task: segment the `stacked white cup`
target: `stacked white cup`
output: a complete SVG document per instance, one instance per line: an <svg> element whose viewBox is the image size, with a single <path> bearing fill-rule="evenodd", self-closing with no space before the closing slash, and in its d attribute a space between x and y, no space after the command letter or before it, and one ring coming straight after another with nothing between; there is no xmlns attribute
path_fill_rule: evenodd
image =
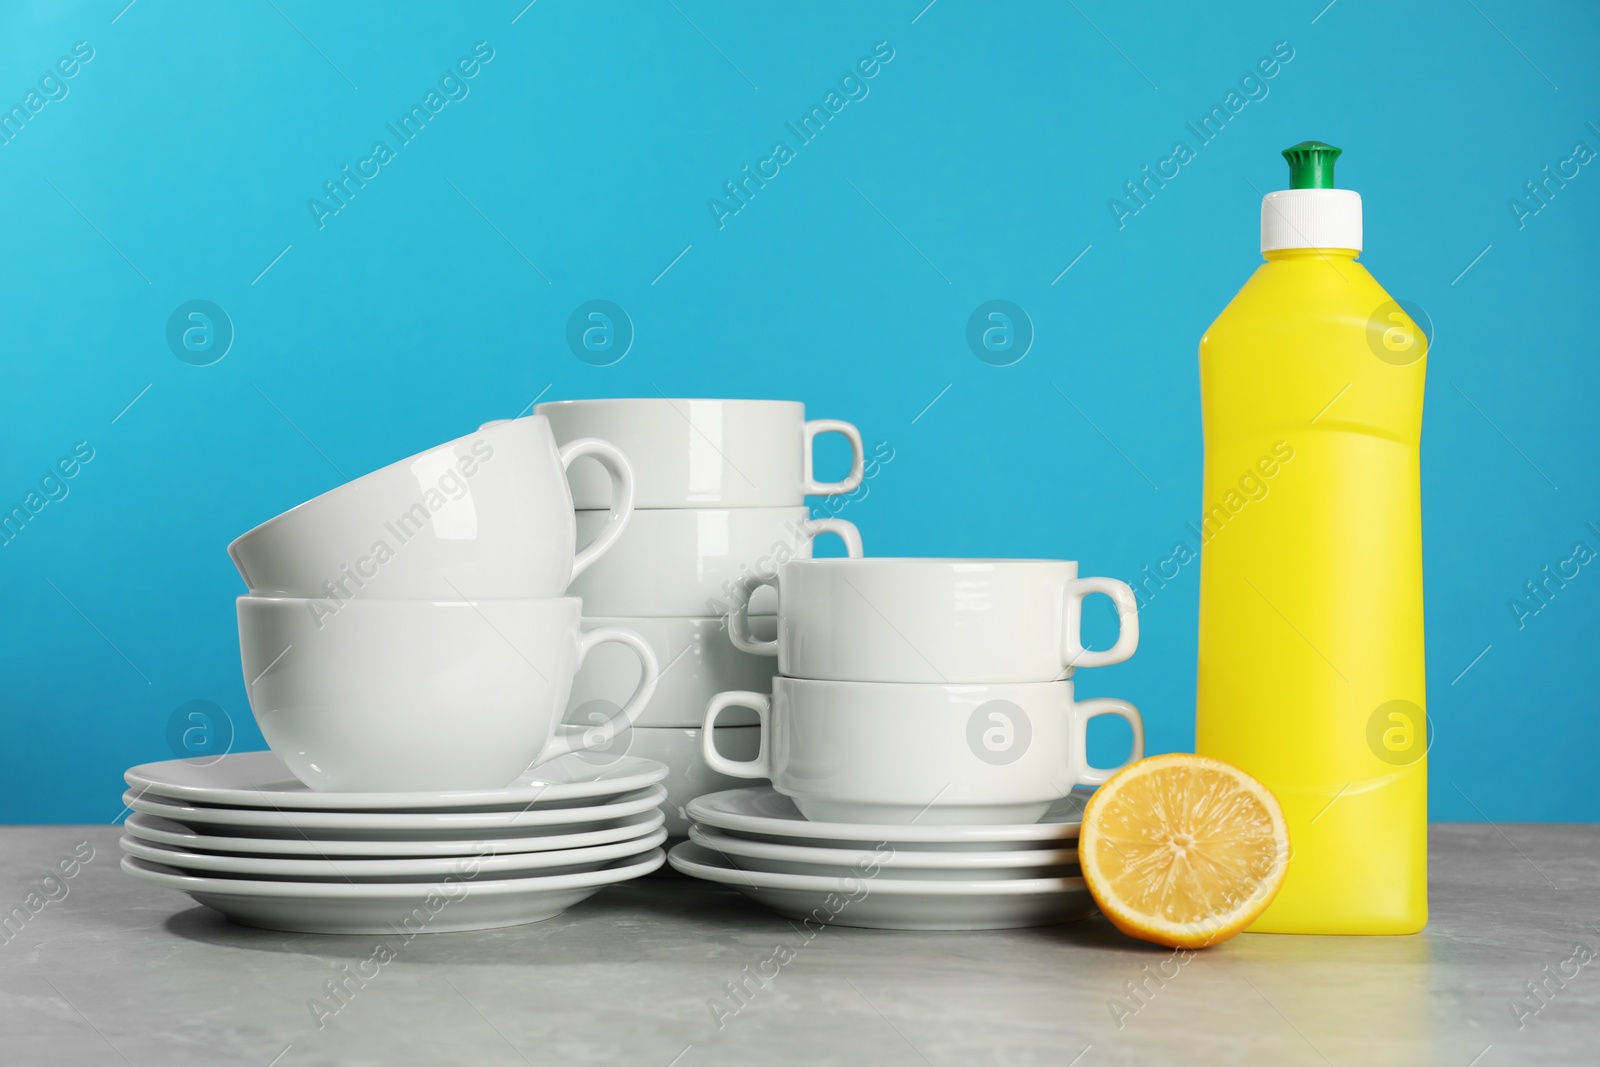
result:
<svg viewBox="0 0 1600 1067"><path fill-rule="evenodd" d="M724 617L750 580L772 575L784 560L811 557L814 537L824 532L840 536L852 558L863 554L859 533L851 522L836 518L810 519L805 497L849 493L860 484L865 467L861 439L854 425L836 420L807 420L800 401L639 398L561 401L537 405L535 412L548 418L559 443L596 437L616 443L633 462L635 508L628 528L605 559L575 578L570 591L582 599L585 627L626 627L645 636L661 664L661 680L653 700L627 736L617 738L611 749L668 763L667 827L675 837L688 832L683 807L696 796L740 784L710 770L700 757L703 744L739 759L757 754L759 731L754 714L728 715L712 737L701 738L705 704L714 694L729 689L768 691L776 666L771 658L738 650L729 640ZM606 652L595 655L574 683L565 721L576 731L613 717L637 679L637 670L625 657ZM568 473L581 537L602 527L617 490L598 465L577 462ZM839 482L820 482L813 475L813 446L819 434L844 435L853 451L850 474ZM744 614L751 632L771 638L777 632L770 593L764 593Z"/></svg>
<svg viewBox="0 0 1600 1067"><path fill-rule="evenodd" d="M1091 766L1086 755L1088 722L1101 715L1119 716L1132 726L1131 762L1143 756L1143 728L1138 710L1124 700L1074 698L1074 669L1117 663L1131 656L1138 642L1137 604L1129 586L1112 578L1080 577L1074 561L1048 560L874 558L854 560L793 560L780 565L774 578L748 578L747 591L769 584L778 593L776 637L764 639L741 610L729 616L730 639L740 649L774 658L780 670L770 693L726 691L709 701L701 726L712 731L728 709L753 709L759 716L762 736L755 758L738 762L706 747L704 757L714 770L733 777L768 779L808 819L816 822L943 825L1032 823L1076 786L1098 785L1118 769ZM1081 640L1082 601L1092 593L1109 596L1118 611L1119 636L1108 650L1087 650Z"/></svg>
<svg viewBox="0 0 1600 1067"><path fill-rule="evenodd" d="M617 549L633 511L634 479L628 460L612 443L590 439L557 444L548 420L537 416L496 423L346 483L252 529L228 547L250 593L238 599L241 653L250 704L266 741L298 778L313 789L336 792L500 790L530 767L569 752L603 745L641 715L655 688L659 665L647 639L622 627L582 628L580 601L566 593L570 582ZM574 676L587 657L622 650L633 663L632 682L610 721L576 735L557 732ZM582 549L565 470L581 456L598 462L616 503L584 523L595 535Z"/></svg>

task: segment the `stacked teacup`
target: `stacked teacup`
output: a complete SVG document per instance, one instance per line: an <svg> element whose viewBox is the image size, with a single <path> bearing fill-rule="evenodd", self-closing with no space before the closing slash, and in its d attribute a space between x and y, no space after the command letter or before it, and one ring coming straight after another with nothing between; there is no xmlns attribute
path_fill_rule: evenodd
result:
<svg viewBox="0 0 1600 1067"><path fill-rule="evenodd" d="M549 419L558 443L597 437L614 443L628 455L634 471L634 511L626 531L605 558L574 579L571 592L583 600L585 627L626 627L645 636L662 665L660 686L628 737L616 740L614 748L668 763L668 830L678 837L688 831L683 809L693 797L738 783L711 770L700 757L703 743L739 759L757 754L760 736L754 713L729 714L712 736L700 736L706 701L724 689L768 691L776 665L770 657L734 648L723 619L750 579L773 575L782 560L811 557L814 537L828 531L842 538L851 557L862 555L860 535L852 523L838 518L810 519L805 497L848 493L859 485L864 471L860 433L848 422L806 419L804 404L792 401L637 398L563 401L541 404L534 410ZM568 705L567 723L576 730L613 717L637 679L637 669L621 655L605 652L580 671ZM618 490L599 465L581 461L568 471L580 537L602 528ZM851 474L839 482L820 482L813 476L815 438L830 432L847 438L852 450ZM764 589L742 615L751 633L771 639L777 635L772 592Z"/></svg>
<svg viewBox="0 0 1600 1067"><path fill-rule="evenodd" d="M561 867L563 843L535 841L556 829L631 833L633 852L617 860L632 878L660 864L648 860L659 839L636 817L660 803L665 769L643 760L601 767L581 759L637 720L654 692L660 666L647 639L621 627L583 628L580 600L566 594L570 581L617 548L633 509L633 476L628 461L615 445L591 438L557 445L548 420L537 416L497 423L344 484L245 533L228 549L250 592L238 600L240 643L249 702L271 752L225 756L203 776L164 767L129 784L204 804L189 813L136 796L135 810L194 827L241 827L344 842L317 850L318 867L274 868L280 880L321 883L330 858L370 856L370 841L383 840L389 857L469 856L473 840L497 839L508 853L544 852L542 868ZM574 676L592 651L631 655L634 681L611 718L583 732L557 733ZM479 908L454 910L455 922L485 925L542 918L575 899L526 881L491 893L478 886ZM580 457L598 462L614 502L584 525L594 533L582 550L565 470ZM269 923L304 929L331 929L318 895L343 893L321 887ZM196 878L216 865L168 856L166 866ZM364 889L355 906L383 911ZM522 862L496 868L529 871L542 865Z"/></svg>
<svg viewBox="0 0 1600 1067"><path fill-rule="evenodd" d="M740 763L706 747L707 765L728 776L770 779L771 787L704 796L691 807L693 843L674 849L670 862L683 872L735 885L793 917L813 917L813 903L839 891L839 877L868 878L877 902L817 918L848 925L968 928L1059 921L1084 914L1090 904L1069 847L1078 834L1073 790L1098 785L1119 768L1094 767L1086 756L1088 722L1102 714L1124 718L1132 728L1131 762L1144 754L1139 711L1123 700L1075 698L1074 670L1127 660L1139 641L1136 602L1126 583L1079 575L1071 560L884 559L786 561L771 579L751 578L746 585L769 584L778 593L776 638L755 635L741 609L730 615L730 638L739 649L776 658L780 671L769 694L728 691L710 700L701 727L710 732L730 707L756 710L761 736L757 757ZM1081 639L1082 601L1093 593L1110 597L1120 619L1117 640L1104 651L1085 648ZM1025 863L1014 854L1018 841L1049 845ZM851 851L850 841L877 843L890 854ZM986 842L1012 846L986 855L972 850Z"/></svg>

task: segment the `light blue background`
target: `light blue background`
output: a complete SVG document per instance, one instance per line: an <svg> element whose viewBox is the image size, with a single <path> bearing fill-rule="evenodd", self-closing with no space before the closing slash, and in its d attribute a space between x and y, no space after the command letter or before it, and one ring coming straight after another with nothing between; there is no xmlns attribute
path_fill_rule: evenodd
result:
<svg viewBox="0 0 1600 1067"><path fill-rule="evenodd" d="M1166 557L1200 507L1197 339L1256 265L1259 193L1285 184L1280 148L1313 137L1344 147L1338 178L1366 198L1367 265L1394 295L1425 307L1435 327L1423 450L1433 817L1450 820L1598 820L1600 565L1589 564L1520 630L1507 602L1581 541L1600 549L1595 310L1600 163L1588 164L1520 231L1506 202L1581 140L1600 150L1600 12L1591 4L1432 3L984 4L961 0L785 5L548 0L353 11L291 0L227 4L104 1L7 6L0 18L0 103L10 108L80 39L95 56L0 153L4 391L0 395L0 500L9 509L79 440L96 455L0 555L4 679L0 820L111 821L126 765L168 756L168 717L192 698L227 708L243 748L258 746L238 667L229 540L262 519L358 474L546 398L645 395L799 397L813 416L851 419L895 456L847 509L874 554L1066 556L1128 580ZM1082 677L1081 691L1130 697L1144 709L1152 752L1191 746L1198 568L1189 566L1148 604L1135 660ZM424 132L319 231L306 205L481 40L495 56ZM895 58L720 231L706 204L882 40ZM1215 104L1280 40L1295 58L1120 231L1106 203ZM991 298L1023 306L1037 330L1031 353L1009 368L981 363L963 340L969 313ZM228 356L208 368L181 363L164 342L168 315L191 298L219 303L237 330ZM567 349L567 316L591 298L625 307L638 335L625 360L595 368Z"/></svg>

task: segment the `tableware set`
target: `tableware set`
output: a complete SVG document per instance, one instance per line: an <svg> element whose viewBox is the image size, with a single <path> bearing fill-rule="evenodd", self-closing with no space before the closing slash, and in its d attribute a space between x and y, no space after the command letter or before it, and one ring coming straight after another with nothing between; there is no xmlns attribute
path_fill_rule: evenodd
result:
<svg viewBox="0 0 1600 1067"><path fill-rule="evenodd" d="M1080 578L1071 560L797 559L780 564L774 576L745 579L745 593L760 583L777 591L777 627L772 639L754 633L746 609L730 613L729 637L739 649L775 658L780 668L770 694L732 690L711 698L702 723L702 755L711 770L732 777L770 779L771 786L712 794L690 804L691 842L673 848L668 861L682 873L728 884L787 915L849 925L897 928L988 928L1062 921L1082 915L1089 904L1075 861L1060 843L1076 838L1077 787L1097 785L1143 755L1143 723L1135 706L1112 698L1075 699L1074 671L1127 660L1139 641L1136 603L1129 587L1109 578ZM1124 719L1132 730L1131 756L1119 767L1094 767L1087 758L1087 724L1101 715ZM704 743L729 708L755 711L760 740L754 758L738 761ZM1082 645L1082 600L1096 593L1112 599L1120 629L1112 647L1095 651ZM971 844L987 841L1058 842L1025 860L968 855ZM853 862L841 854L841 842L856 842ZM900 847L932 856L905 858ZM842 894L849 908L829 907Z"/></svg>
<svg viewBox="0 0 1600 1067"><path fill-rule="evenodd" d="M349 482L252 529L228 548L249 592L237 600L241 658L250 706L271 750L142 765L128 770L122 869L248 924L293 931L402 934L495 927L546 919L602 888L662 868L733 887L793 919L879 928L983 929L1068 921L1092 907L1074 854L1085 792L1121 768L1092 766L1087 755L1090 720L1117 716L1132 728L1130 763L1144 755L1141 715L1125 700L1075 697L1075 670L1125 661L1139 642L1135 597L1122 581L1080 576L1074 561L866 558L852 522L808 517L805 496L851 492L863 477L861 437L850 423L807 419L798 402L659 399L550 402ZM853 451L851 474L835 484L814 479L812 445L820 433L843 434ZM1097 651L1082 644L1083 601L1106 595L1119 617L1115 643ZM812 559L812 541L824 532L843 539L847 558Z"/></svg>
<svg viewBox="0 0 1600 1067"><path fill-rule="evenodd" d="M318 932L379 932L413 920L428 931L479 928L545 919L607 884L646 874L662 865L664 765L637 757L584 759L624 734L650 703L661 668L649 641L623 626L582 626L582 605L568 585L615 550L633 515L634 479L628 460L614 444L588 437L557 444L548 420L538 415L498 423L355 479L254 528L228 547L249 592L237 600L241 656L249 703L272 752L231 754L209 764L175 761L131 769L123 868L137 877L189 893L198 901L246 924ZM612 714L580 731L558 730L578 670L594 652L632 656L631 680ZM611 496L580 528L565 473L580 458L595 465Z"/></svg>
<svg viewBox="0 0 1600 1067"><path fill-rule="evenodd" d="M626 530L598 563L575 577L569 592L583 600L584 627L621 627L638 633L650 644L663 668L655 694L625 740L626 751L668 763L667 830L679 840L688 833L683 808L694 796L744 783L705 766L698 741L706 704L717 692L733 689L767 692L778 666L770 658L733 647L724 622L730 598L753 575L770 574L780 559L810 557L815 536L829 532L841 538L850 556L862 555L861 539L853 523L835 518L812 520L804 501L807 496L847 493L859 486L864 466L861 438L854 425L836 420L806 420L803 403L787 401L639 398L559 401L537 405L560 443L596 438L616 443L632 463L634 508ZM631 690L638 668L619 648L598 649L578 675L567 705L566 723L587 726L612 716ZM568 471L580 540L604 528L618 488L598 463L581 459ZM813 446L819 434L842 434L852 449L851 473L840 482L824 483L814 478ZM754 714L734 712L712 736L716 747L741 760L755 753ZM751 632L770 640L777 635L769 589L747 613Z"/></svg>

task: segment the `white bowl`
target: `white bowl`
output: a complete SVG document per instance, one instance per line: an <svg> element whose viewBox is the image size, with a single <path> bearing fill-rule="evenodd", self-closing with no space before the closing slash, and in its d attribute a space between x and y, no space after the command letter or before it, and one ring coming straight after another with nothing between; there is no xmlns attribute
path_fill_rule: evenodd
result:
<svg viewBox="0 0 1600 1067"><path fill-rule="evenodd" d="M813 539L823 531L838 534L851 557L863 554L859 532L851 522L839 518L811 519L805 506L777 508L640 510L633 513L628 529L602 561L574 580L569 592L583 600L586 616L708 617L726 614L744 578L772 574L783 560L811 557ZM579 540L598 532L606 520L606 512L578 511L577 518ZM748 608L753 615L773 614L775 601L769 589Z"/></svg>
<svg viewBox="0 0 1600 1067"><path fill-rule="evenodd" d="M936 825L1028 823L1037 819L1077 784L1100 784L1119 768L1090 767L1085 750L1088 719L1107 714L1122 717L1133 729L1132 752L1122 767L1143 757L1143 729L1138 709L1124 701L1101 697L1075 703L1073 681L958 685L830 681L781 677L774 679L772 694L724 693L709 704L704 727L714 729L723 706L754 707L761 716L759 756L743 764L703 747L703 758L711 769L733 777L767 778L778 791L790 797L808 820Z"/></svg>
<svg viewBox="0 0 1600 1067"><path fill-rule="evenodd" d="M730 618L730 639L743 650L777 656L781 673L793 677L847 681L964 684L1052 681L1071 677L1074 668L1114 664L1132 656L1138 641L1137 603L1129 586L1117 579L1078 576L1078 563L1064 560L874 558L861 560L796 558L779 564L775 578L757 574L745 579L732 601L778 612L777 640L768 643L745 634L738 610ZM1118 612L1119 632L1112 648L1087 650L1081 643L1082 602L1089 594L1107 595ZM777 605L764 599L776 589Z"/></svg>
<svg viewBox="0 0 1600 1067"><path fill-rule="evenodd" d="M535 407L536 414L548 417L558 442L594 436L617 444L634 462L637 508L742 507L781 507L802 505L806 496L848 493L859 485L864 472L861 437L853 425L835 420L805 420L804 404L793 401L712 399L622 398L548 402ZM813 439L822 432L845 435L852 449L851 473L839 483L820 483L812 476ZM606 508L612 498L612 487L596 467L581 463L570 471L573 497L578 508Z"/></svg>

